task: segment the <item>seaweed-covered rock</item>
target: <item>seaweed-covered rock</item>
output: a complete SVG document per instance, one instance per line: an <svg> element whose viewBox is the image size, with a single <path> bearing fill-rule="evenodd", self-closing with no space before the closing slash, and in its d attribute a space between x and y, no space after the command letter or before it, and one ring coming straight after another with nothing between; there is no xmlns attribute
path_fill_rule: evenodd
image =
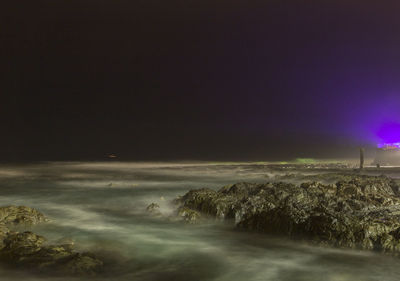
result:
<svg viewBox="0 0 400 281"><path fill-rule="evenodd" d="M9 227L20 226L27 226L34 225L39 223L48 221L48 219L41 213L35 209L29 207L23 206L6 206L4 207L0 207L0 251L4 246L4 240L7 236L10 230Z"/></svg>
<svg viewBox="0 0 400 281"><path fill-rule="evenodd" d="M182 207L178 209L178 216L182 218L183 220L184 221L191 224L197 223L200 218L201 218L201 214L199 212L189 208L185 207Z"/></svg>
<svg viewBox="0 0 400 281"><path fill-rule="evenodd" d="M3 262L13 266L26 268L41 271L52 272L60 274L68 274L72 275L79 274L90 275L94 274L100 270L103 263L98 259L92 255L87 253L76 253L67 245L44 245L45 238L30 232L17 233L19 232L11 232L4 241L5 246L1 252L0 250L0 260Z"/></svg>
<svg viewBox="0 0 400 281"><path fill-rule="evenodd" d="M4 240L7 236L9 232L9 228L4 224L0 223L0 251L4 246L3 240L4 242Z"/></svg>
<svg viewBox="0 0 400 281"><path fill-rule="evenodd" d="M0 207L0 222L6 224L23 224L32 225L47 221L46 217L41 213L35 209L29 207L23 206L8 206L4 207Z"/></svg>
<svg viewBox="0 0 400 281"><path fill-rule="evenodd" d="M74 250L72 241L64 241L59 245L47 245L44 237L29 231L21 232L17 232L10 230L16 227L27 226L47 221L46 217L37 210L23 206L9 206L7 207L0 207L0 262L4 263L12 267L28 269L40 272L53 273L57 275L94 275L102 269L103 262L90 253L79 253Z"/></svg>
<svg viewBox="0 0 400 281"><path fill-rule="evenodd" d="M394 181L389 178L382 176L377 177L369 176L354 175L350 178L333 184L324 184L316 182L306 182L299 186L289 183L270 183L264 184L242 183L226 186L217 191L207 189L191 190L180 199L182 209L188 214L188 208L220 219L233 219L237 227L252 230L273 234L285 235L295 239L306 239L322 244L327 244L342 247L373 249L388 252L400 252L400 198L398 194L398 187Z"/></svg>
<svg viewBox="0 0 400 281"><path fill-rule="evenodd" d="M46 241L44 237L35 234L31 232L27 231L22 233L14 232L9 233L9 234L3 242L5 246L2 251L1 255L6 256L10 261L15 260L17 261L23 259L25 256L33 254L38 251L39 251L43 243Z"/></svg>

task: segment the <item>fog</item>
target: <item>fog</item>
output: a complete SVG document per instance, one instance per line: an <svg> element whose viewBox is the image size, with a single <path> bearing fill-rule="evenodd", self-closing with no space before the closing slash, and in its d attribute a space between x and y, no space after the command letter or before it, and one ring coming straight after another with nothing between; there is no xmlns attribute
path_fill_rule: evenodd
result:
<svg viewBox="0 0 400 281"><path fill-rule="evenodd" d="M260 280L269 281L316 280L341 281L397 280L400 273L398 259L370 252L316 247L279 237L236 231L231 224L213 220L197 225L187 225L173 219L174 208L170 205L171 200L193 188L207 187L217 189L227 184L245 181L260 182L285 180L297 183L308 177L312 178L315 173L307 170L279 169L270 165L251 163L154 163L83 162L0 165L0 205L25 205L36 208L50 218L50 222L34 227L33 231L46 237L50 244L64 238L74 239L77 250L94 252L105 260L105 270L101 275L89 279L98 280L186 280L214 280L219 281ZM88 280L87 276L81 279L46 276L36 276L27 272L16 271L0 267L1 280L9 281L24 280L30 281L45 280L69 281L74 280ZM152 217L146 213L146 206L153 202L160 204L163 217ZM336 170L325 170L322 172L335 174Z"/></svg>

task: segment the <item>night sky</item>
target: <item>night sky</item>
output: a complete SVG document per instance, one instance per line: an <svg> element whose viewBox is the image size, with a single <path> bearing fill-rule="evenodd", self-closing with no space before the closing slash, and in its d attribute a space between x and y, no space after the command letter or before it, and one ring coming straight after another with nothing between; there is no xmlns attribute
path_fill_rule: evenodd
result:
<svg viewBox="0 0 400 281"><path fill-rule="evenodd" d="M400 139L400 1L352 0L336 1L266 0L261 1L209 0L196 1L112 0L11 0L2 2L0 10L0 125L0 160L10 161L35 160L101 160L109 153L116 153L121 160L283 160L301 157L334 157L357 156L357 146L372 146L381 141Z"/></svg>

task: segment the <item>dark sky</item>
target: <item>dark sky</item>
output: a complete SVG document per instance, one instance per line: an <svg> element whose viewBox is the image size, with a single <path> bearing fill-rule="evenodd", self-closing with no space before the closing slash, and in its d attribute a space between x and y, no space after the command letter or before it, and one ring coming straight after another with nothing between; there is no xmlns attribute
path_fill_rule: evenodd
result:
<svg viewBox="0 0 400 281"><path fill-rule="evenodd" d="M265 0L261 1L213 0L192 1L140 0L17 0L2 2L0 10L0 95L0 151L2 160L57 160L102 159L106 153L117 153L122 160L169 160L186 159L219 160L271 160L301 157L340 157L358 154L354 148L360 145L372 145L379 140L379 127L400 122L400 1L353 0L339 1Z"/></svg>

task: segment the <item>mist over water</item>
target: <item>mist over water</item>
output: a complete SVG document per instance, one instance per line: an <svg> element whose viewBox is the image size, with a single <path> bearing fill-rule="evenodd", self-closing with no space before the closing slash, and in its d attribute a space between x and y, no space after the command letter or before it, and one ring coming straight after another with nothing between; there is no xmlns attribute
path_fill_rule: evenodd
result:
<svg viewBox="0 0 400 281"><path fill-rule="evenodd" d="M217 189L226 184L245 181L260 182L270 181L281 174L264 165L248 164L208 164L95 162L91 163L73 162L69 163L48 163L0 166L0 205L24 205L36 208L52 220L48 223L34 227L33 231L46 237L52 244L63 238L73 239L78 251L90 250L102 256L106 261L105 272L92 280L138 280L151 281L160 280L237 281L241 280L286 281L298 280L357 281L368 281L397 280L400 273L400 259L370 252L315 247L278 237L236 231L231 224L213 221L197 225L187 225L168 218L174 211L169 202L177 196L182 195L191 189L205 187ZM30 273L13 271L3 267L0 271L1 280L10 281L22 280L33 281L46 279L59 281L86 280L90 278L75 279L71 278L34 276ZM165 218L150 217L146 212L146 206L153 202L158 203Z"/></svg>

